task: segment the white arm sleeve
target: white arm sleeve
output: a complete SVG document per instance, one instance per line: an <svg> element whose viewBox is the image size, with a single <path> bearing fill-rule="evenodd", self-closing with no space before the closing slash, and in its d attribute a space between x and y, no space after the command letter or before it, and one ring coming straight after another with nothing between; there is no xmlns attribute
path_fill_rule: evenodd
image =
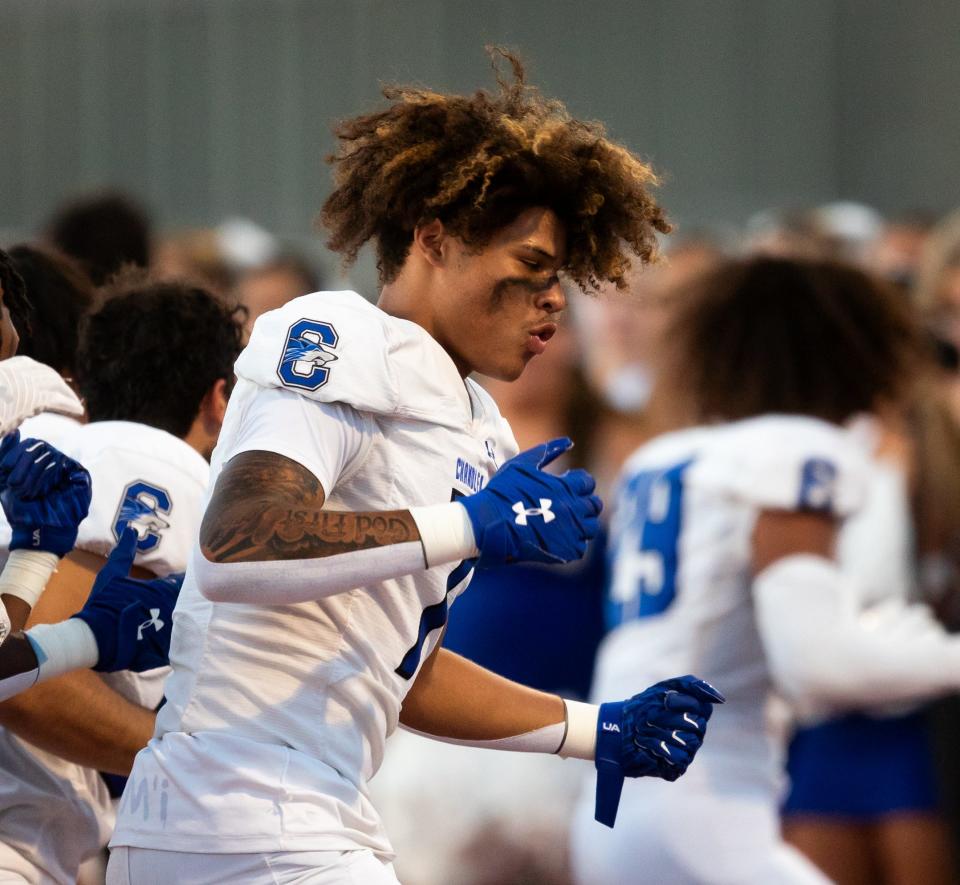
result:
<svg viewBox="0 0 960 885"><path fill-rule="evenodd" d="M430 566L476 555L473 534L463 506L448 503L420 509L415 521L424 528L425 542L413 541L319 558L238 563L211 563L195 546L190 565L201 593L211 601L271 605L303 603L426 569L425 548L430 556ZM247 451L271 451L295 461L315 475L327 495L344 475L348 475L365 453L372 431L367 418L347 405L313 402L286 390L270 389L259 392L243 414L243 423L229 457Z"/></svg>
<svg viewBox="0 0 960 885"><path fill-rule="evenodd" d="M209 600L219 602L271 605L295 604L312 601L391 578L404 576L426 568L423 550L419 540L319 558L236 563L213 563L195 546L191 567L201 593Z"/></svg>
<svg viewBox="0 0 960 885"><path fill-rule="evenodd" d="M757 624L772 678L785 696L799 705L830 709L861 708L877 704L921 699L960 689L960 637L951 636L934 620L925 606L896 603L879 610L859 612L845 601L851 598L843 589L844 577L836 563L822 557L802 554L784 557L760 572L753 585Z"/></svg>
<svg viewBox="0 0 960 885"><path fill-rule="evenodd" d="M565 720L521 734L497 739L479 740L460 739L426 733L406 726L401 726L408 731L438 741L457 745L517 752L532 752L558 755L564 758L594 759L596 750L596 736L599 706L564 699Z"/></svg>

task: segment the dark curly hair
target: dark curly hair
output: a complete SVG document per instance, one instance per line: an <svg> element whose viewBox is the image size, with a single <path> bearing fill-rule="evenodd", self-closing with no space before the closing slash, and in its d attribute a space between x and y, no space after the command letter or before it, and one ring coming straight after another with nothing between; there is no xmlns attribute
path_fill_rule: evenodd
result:
<svg viewBox="0 0 960 885"><path fill-rule="evenodd" d="M76 373L76 355L79 342L79 329L83 317L92 307L94 300L94 288L89 279L77 263L65 255L47 249L26 245L18 245L10 248L9 255L25 283L30 299L29 327L22 329L18 326L20 341L18 353L31 357L55 369L62 374L71 377Z"/></svg>
<svg viewBox="0 0 960 885"><path fill-rule="evenodd" d="M574 120L559 101L548 100L526 83L522 63L507 51L487 47L497 73L498 93L479 91L471 96L441 94L417 87L390 86L382 91L391 104L386 110L342 121L333 130L340 143L339 152L327 158L334 166L335 189L323 205L319 220L330 232L328 245L352 264L363 244L374 239L382 282L394 280L408 253L415 228L436 218L465 243L480 247L528 207L550 207L564 224L567 238L566 273L585 290L608 280L623 289L633 253L643 262L651 261L657 247L655 232L668 233L671 226L647 189L658 182L652 170L625 148L607 139L601 123ZM512 66L513 82L506 82L496 66L501 57Z"/></svg>
<svg viewBox="0 0 960 885"><path fill-rule="evenodd" d="M218 380L225 379L232 388L234 363L242 347L243 326L245 309L227 306L203 288L184 282L151 280L141 273L124 272L103 292L106 299L101 309L88 316L82 331L76 378L91 421L120 420L142 423L184 438L197 415L204 396Z"/></svg>
<svg viewBox="0 0 960 885"><path fill-rule="evenodd" d="M0 249L0 289L2 289L2 304L6 306L10 313L12 322L19 335L23 335L30 331L30 320L31 306L27 293L25 283L8 253Z"/></svg>
<svg viewBox="0 0 960 885"><path fill-rule="evenodd" d="M905 393L923 352L916 325L906 301L890 286L853 267L834 262L758 257L721 263L679 291L677 311L666 336L667 363L664 369L668 385L679 384L692 408L691 418L696 422L729 421L770 413L804 414L840 424L859 412L874 411L882 402L896 402Z"/></svg>

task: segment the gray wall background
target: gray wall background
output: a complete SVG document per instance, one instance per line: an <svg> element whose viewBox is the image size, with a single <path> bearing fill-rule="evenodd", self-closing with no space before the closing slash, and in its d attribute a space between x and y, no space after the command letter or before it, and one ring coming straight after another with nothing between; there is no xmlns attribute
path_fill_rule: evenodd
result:
<svg viewBox="0 0 960 885"><path fill-rule="evenodd" d="M329 185L323 158L331 149L330 121L375 106L379 81L414 80L444 89L467 90L492 84L483 43L503 43L518 48L529 63L532 81L565 101L574 114L605 120L612 135L650 160L667 177L662 199L680 225L739 224L754 210L844 198L866 201L889 213L923 207L942 212L960 204L960 89L960 3L939 0L409 0L0 0L0 231L27 234L65 197L105 184L122 186L143 197L163 227L209 224L229 214L242 214L285 236L304 237Z"/></svg>

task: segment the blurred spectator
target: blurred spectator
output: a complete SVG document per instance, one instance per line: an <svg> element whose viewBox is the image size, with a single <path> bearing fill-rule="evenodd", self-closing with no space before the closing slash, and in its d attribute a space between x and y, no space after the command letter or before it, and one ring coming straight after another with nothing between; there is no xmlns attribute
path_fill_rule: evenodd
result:
<svg viewBox="0 0 960 885"><path fill-rule="evenodd" d="M216 228L197 228L178 232L164 236L159 240L156 250L153 272L158 279L169 280L185 279L194 280L221 298L227 297L235 282L235 272L225 255Z"/></svg>
<svg viewBox="0 0 960 885"><path fill-rule="evenodd" d="M144 268L150 265L151 241L151 225L146 211L129 196L118 192L106 192L79 199L58 209L46 227L46 236L56 248L78 260L96 287L102 285L119 270L128 265Z"/></svg>
<svg viewBox="0 0 960 885"><path fill-rule="evenodd" d="M742 251L747 254L814 259L827 257L829 246L808 210L767 209L754 214L747 221Z"/></svg>
<svg viewBox="0 0 960 885"><path fill-rule="evenodd" d="M915 212L888 221L868 252L866 264L871 271L897 285L908 293L914 285L924 249L936 221L930 214Z"/></svg>
<svg viewBox="0 0 960 885"><path fill-rule="evenodd" d="M24 281L30 302L28 321L20 337L19 353L33 358L55 369L69 381L74 378L81 321L93 305L95 295L93 286L79 264L66 256L43 248L27 245L18 245L9 250L14 265Z"/></svg>
<svg viewBox="0 0 960 885"><path fill-rule="evenodd" d="M609 287L601 289L596 298L573 298L571 304L577 335L583 354L583 365L588 387L600 405L593 410L597 424L589 433L594 445L588 464L597 479L602 498L609 490L625 458L642 442L659 432L670 403L651 401L655 388L654 368L675 295L684 284L709 268L722 257L719 248L707 238L692 238L671 247L661 263L632 271L626 293Z"/></svg>
<svg viewBox="0 0 960 885"><path fill-rule="evenodd" d="M953 421L960 426L960 342L960 210L941 221L931 232L923 250L914 291L914 301L922 321L934 336L941 370L937 382L953 416Z"/></svg>
<svg viewBox="0 0 960 885"><path fill-rule="evenodd" d="M870 253L883 230L883 219L877 211L866 205L850 201L838 201L819 206L811 211L810 215L814 228L828 251L825 257L865 267Z"/></svg>
<svg viewBox="0 0 960 885"><path fill-rule="evenodd" d="M960 348L960 210L940 222L931 232L921 257L914 295L917 307L923 319L932 329L936 335L956 348Z"/></svg>
<svg viewBox="0 0 960 885"><path fill-rule="evenodd" d="M259 266L250 269L241 275L233 290L236 300L248 310L247 331L248 336L255 321L263 313L281 307L293 298L323 289L318 275L305 259L292 253L284 253Z"/></svg>

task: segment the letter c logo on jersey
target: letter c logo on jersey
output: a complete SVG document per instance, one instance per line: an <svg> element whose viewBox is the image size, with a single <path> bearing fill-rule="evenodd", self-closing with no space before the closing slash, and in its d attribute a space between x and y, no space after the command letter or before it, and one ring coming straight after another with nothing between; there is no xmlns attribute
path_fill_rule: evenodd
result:
<svg viewBox="0 0 960 885"><path fill-rule="evenodd" d="M333 326L328 323L303 318L293 324L288 331L283 355L278 366L277 373L284 385L311 391L317 390L327 382L330 372L328 365L339 358L326 348L336 348L339 336Z"/></svg>
<svg viewBox="0 0 960 885"><path fill-rule="evenodd" d="M162 516L171 513L172 503L167 491L143 481L136 481L126 487L115 519L113 531L118 541L126 525L135 529L138 536L137 551L142 553L156 548L161 542L161 532L171 524Z"/></svg>

